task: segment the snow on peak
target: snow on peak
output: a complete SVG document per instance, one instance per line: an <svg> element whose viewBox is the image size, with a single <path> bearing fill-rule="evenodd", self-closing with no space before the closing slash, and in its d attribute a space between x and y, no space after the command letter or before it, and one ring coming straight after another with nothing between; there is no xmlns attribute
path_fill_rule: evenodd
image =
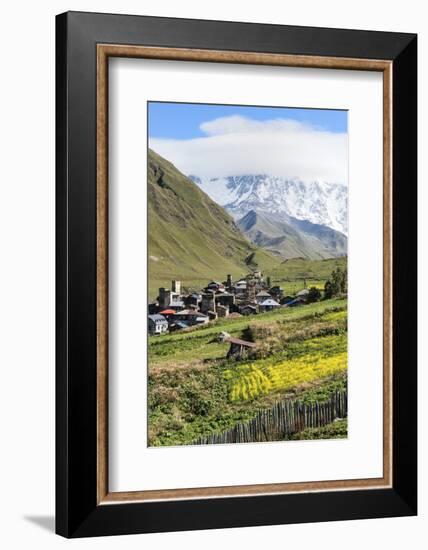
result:
<svg viewBox="0 0 428 550"><path fill-rule="evenodd" d="M284 213L295 218L330 227L347 235L348 231L348 194L346 185L321 181L305 182L297 178L292 179L266 175L264 174L202 179L196 176L189 176L196 184L216 202L224 207L236 219L240 219L251 210L275 213Z"/></svg>

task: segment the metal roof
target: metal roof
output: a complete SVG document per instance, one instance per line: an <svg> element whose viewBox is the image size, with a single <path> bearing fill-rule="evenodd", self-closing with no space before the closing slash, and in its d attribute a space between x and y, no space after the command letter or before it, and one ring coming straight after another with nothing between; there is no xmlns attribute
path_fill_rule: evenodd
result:
<svg viewBox="0 0 428 550"><path fill-rule="evenodd" d="M296 298L291 301L290 301L285 304L283 304L287 307L291 306L295 304L300 303L305 304L305 301L298 297L299 298Z"/></svg>
<svg viewBox="0 0 428 550"><path fill-rule="evenodd" d="M264 306L279 306L280 304L271 298L266 300L265 300L259 305Z"/></svg>
<svg viewBox="0 0 428 550"><path fill-rule="evenodd" d="M157 314L153 314L148 316L148 318L154 322L167 322L165 318L165 317L161 316L163 315Z"/></svg>
<svg viewBox="0 0 428 550"><path fill-rule="evenodd" d="M171 300L171 301L170 305L175 306L182 307L184 304L184 302L180 300Z"/></svg>
<svg viewBox="0 0 428 550"><path fill-rule="evenodd" d="M188 315L202 317L206 317L206 315L204 313L190 309L186 309L178 312L174 314L178 316L183 315Z"/></svg>
<svg viewBox="0 0 428 550"><path fill-rule="evenodd" d="M176 326L178 326L182 328L189 328L189 324L187 322L183 321L178 321L173 324Z"/></svg>
<svg viewBox="0 0 428 550"><path fill-rule="evenodd" d="M295 296L303 296L309 294L309 290L307 289L303 289L301 290L295 294L297 295Z"/></svg>

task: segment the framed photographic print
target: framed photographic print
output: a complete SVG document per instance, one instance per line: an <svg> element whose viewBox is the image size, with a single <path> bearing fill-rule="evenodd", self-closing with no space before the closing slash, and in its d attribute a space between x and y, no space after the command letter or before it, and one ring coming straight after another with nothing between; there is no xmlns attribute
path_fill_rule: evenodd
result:
<svg viewBox="0 0 428 550"><path fill-rule="evenodd" d="M70 12L57 17L57 533L71 537L414 515L417 509L416 440L416 35L407 34Z"/></svg>

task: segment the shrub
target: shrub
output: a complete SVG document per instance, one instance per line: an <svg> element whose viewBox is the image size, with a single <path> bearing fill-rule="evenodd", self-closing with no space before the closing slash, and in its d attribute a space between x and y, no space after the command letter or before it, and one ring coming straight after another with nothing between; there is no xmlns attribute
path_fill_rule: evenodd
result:
<svg viewBox="0 0 428 550"><path fill-rule="evenodd" d="M329 439L337 439L346 438L348 434L347 425L347 419L337 419L332 423L321 427L315 428L308 428L302 431L295 434L291 435L290 440L306 440Z"/></svg>
<svg viewBox="0 0 428 550"><path fill-rule="evenodd" d="M330 278L326 282L324 288L324 298L329 299L333 297L347 294L347 269L341 270L339 266L337 269L332 271Z"/></svg>
<svg viewBox="0 0 428 550"><path fill-rule="evenodd" d="M311 287L309 290L309 295L308 293L307 299L308 303L310 303L317 302L321 300L321 293L319 289L315 287Z"/></svg>

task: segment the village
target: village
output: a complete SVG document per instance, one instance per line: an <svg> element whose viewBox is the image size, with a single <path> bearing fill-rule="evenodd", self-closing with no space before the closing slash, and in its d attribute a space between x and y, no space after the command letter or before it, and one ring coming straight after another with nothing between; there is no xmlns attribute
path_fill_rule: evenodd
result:
<svg viewBox="0 0 428 550"><path fill-rule="evenodd" d="M180 280L172 280L171 289L159 288L159 295L154 302L149 303L148 328L150 335L159 335L180 330L185 330L198 325L204 325L219 318L232 318L265 313L281 307L297 307L307 303L310 291L306 287L306 280L303 284L304 287L294 295L284 295L284 290L279 286L271 286L270 276L265 278L260 271L256 271L234 282L232 276L228 273L226 281L220 282L212 281L199 292L184 293Z"/></svg>

